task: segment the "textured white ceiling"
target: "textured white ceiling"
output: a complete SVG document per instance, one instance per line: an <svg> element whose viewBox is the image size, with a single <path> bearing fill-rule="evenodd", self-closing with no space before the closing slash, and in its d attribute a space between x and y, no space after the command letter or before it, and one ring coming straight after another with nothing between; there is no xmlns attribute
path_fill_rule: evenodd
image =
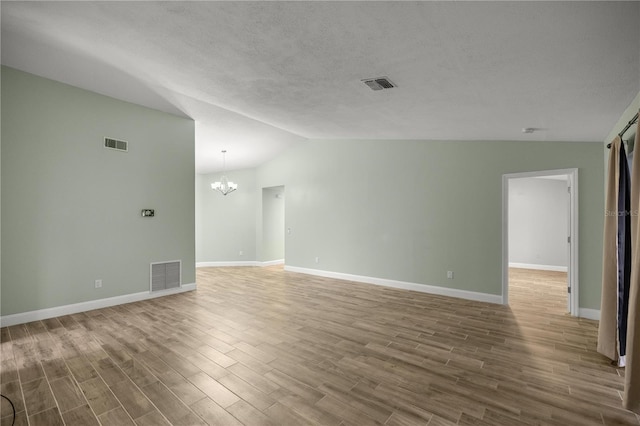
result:
<svg viewBox="0 0 640 426"><path fill-rule="evenodd" d="M368 138L401 139L602 141L640 89L640 2L2 2L2 64L139 104L191 117L196 121L196 169L201 174L221 169L220 149L227 149L228 169L254 167L304 138ZM389 91L372 92L359 80L386 75L399 86ZM532 134L521 134L523 126L541 129Z"/></svg>

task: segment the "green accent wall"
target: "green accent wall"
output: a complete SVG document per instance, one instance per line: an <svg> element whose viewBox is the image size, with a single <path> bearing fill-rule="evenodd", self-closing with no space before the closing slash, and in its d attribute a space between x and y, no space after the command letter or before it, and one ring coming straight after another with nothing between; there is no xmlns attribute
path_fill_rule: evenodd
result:
<svg viewBox="0 0 640 426"><path fill-rule="evenodd" d="M148 291L150 262L182 260L182 284L195 283L195 214L194 123L191 119L170 115L22 72L2 66L2 91L1 224L2 316L116 296ZM130 146L127 153L104 149L103 137L127 140ZM155 208L155 218L141 218L142 208ZM95 279L103 280L103 288L94 289Z"/></svg>
<svg viewBox="0 0 640 426"><path fill-rule="evenodd" d="M258 246L261 248L258 258L261 262L279 260L284 259L285 223L285 189L282 185L277 187L265 188L262 189L262 216L260 237Z"/></svg>
<svg viewBox="0 0 640 426"><path fill-rule="evenodd" d="M261 193L256 187L256 169L230 171L226 173L228 179L238 185L238 190L225 196L211 188L211 183L220 180L222 173L215 173L197 176L196 187L197 198L196 205L196 250L197 262L243 262L256 260L256 234L257 210Z"/></svg>
<svg viewBox="0 0 640 426"><path fill-rule="evenodd" d="M502 293L501 273L502 263L502 175L509 173L572 168L579 168L579 280L581 308L600 309L604 193L603 188L604 172L601 143L542 142L374 140L309 140L290 149L257 169L257 187L261 188L282 185L286 187L286 227L291 229L291 234L286 235L285 265L460 289L497 295ZM454 271L454 280L445 278L448 270Z"/></svg>

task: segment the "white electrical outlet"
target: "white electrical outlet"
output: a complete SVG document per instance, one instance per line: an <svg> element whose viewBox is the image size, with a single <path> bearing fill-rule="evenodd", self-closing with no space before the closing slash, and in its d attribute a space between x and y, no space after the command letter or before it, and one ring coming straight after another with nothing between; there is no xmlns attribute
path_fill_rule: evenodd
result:
<svg viewBox="0 0 640 426"><path fill-rule="evenodd" d="M454 274L453 271L447 271L447 277L448 279L452 279L454 278Z"/></svg>
<svg viewBox="0 0 640 426"><path fill-rule="evenodd" d="M319 263L319 257L315 257L315 262L316 264Z"/></svg>
<svg viewBox="0 0 640 426"><path fill-rule="evenodd" d="M96 281L95 279L95 288L97 289L102 287L102 281L101 279L97 279Z"/></svg>
<svg viewBox="0 0 640 426"><path fill-rule="evenodd" d="M239 253L240 256L244 255L243 254L243 250L240 250Z"/></svg>

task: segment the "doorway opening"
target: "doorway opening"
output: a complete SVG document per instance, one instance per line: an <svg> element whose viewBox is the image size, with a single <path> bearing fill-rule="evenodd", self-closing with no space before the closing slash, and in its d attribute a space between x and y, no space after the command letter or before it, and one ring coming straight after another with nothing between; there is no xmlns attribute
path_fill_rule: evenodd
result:
<svg viewBox="0 0 640 426"><path fill-rule="evenodd" d="M529 285L536 283L545 283L535 289L536 295L561 300L565 305L559 308L573 316L579 316L578 261L578 169L561 169L542 171L506 174L502 178L503 200L502 234L503 236L502 265L503 304L509 304L510 275L514 283L514 293L522 297L523 293L534 291ZM552 309L551 305L544 305ZM566 299L561 295L566 294Z"/></svg>
<svg viewBox="0 0 640 426"><path fill-rule="evenodd" d="M262 245L261 256L263 265L268 265L283 264L285 257L285 186L276 186L262 189Z"/></svg>

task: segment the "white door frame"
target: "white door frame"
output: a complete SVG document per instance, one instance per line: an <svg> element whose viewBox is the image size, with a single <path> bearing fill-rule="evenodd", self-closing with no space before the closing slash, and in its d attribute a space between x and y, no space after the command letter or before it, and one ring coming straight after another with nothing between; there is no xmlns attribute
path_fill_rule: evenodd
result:
<svg viewBox="0 0 640 426"><path fill-rule="evenodd" d="M569 214L571 219L568 229L570 246L569 250L568 275L570 316L579 316L578 255L578 168L572 168L570 169L563 169L504 174L502 177L502 225L502 303L508 306L508 289L509 251L508 242L509 180L521 178L560 175L568 175L568 180L570 196L570 210Z"/></svg>

